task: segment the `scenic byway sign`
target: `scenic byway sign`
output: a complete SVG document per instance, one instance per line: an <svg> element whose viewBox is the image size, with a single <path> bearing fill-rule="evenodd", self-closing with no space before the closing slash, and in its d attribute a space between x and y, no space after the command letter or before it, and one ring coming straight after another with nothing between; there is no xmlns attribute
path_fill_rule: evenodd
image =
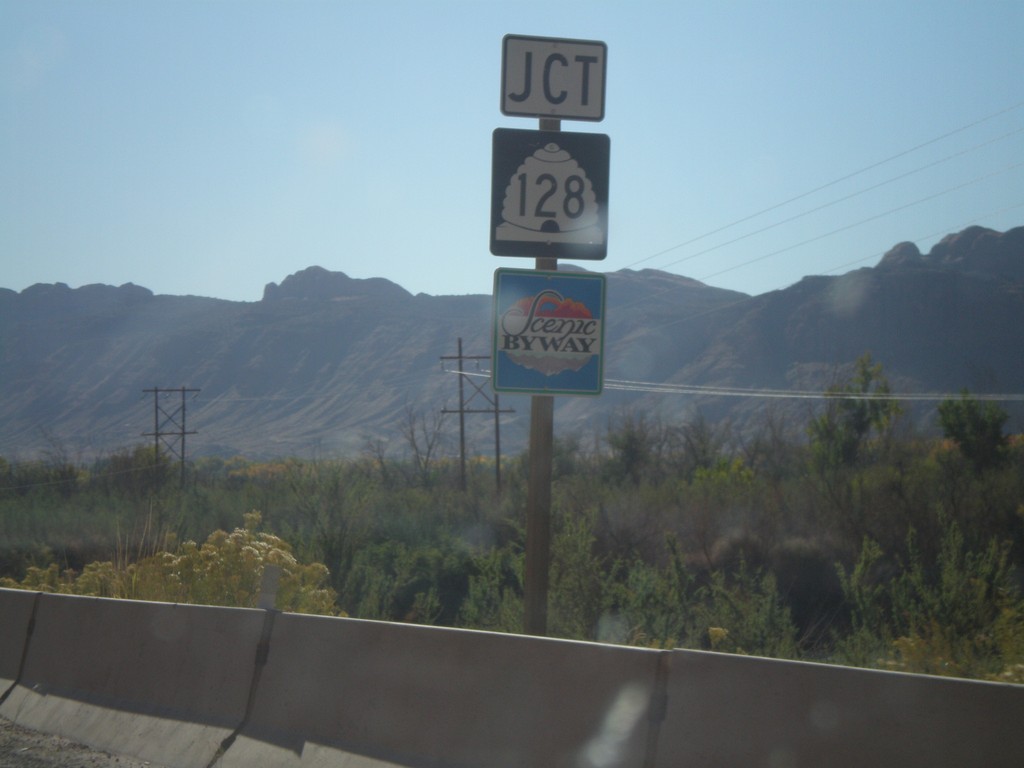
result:
<svg viewBox="0 0 1024 768"><path fill-rule="evenodd" d="M604 107L607 46L604 42L514 35L507 35L503 38L501 111L504 115L599 121L604 118Z"/></svg>
<svg viewBox="0 0 1024 768"><path fill-rule="evenodd" d="M498 128L493 134L492 173L492 204L490 248L492 254L503 256L526 256L589 260L604 260L607 250L608 195L610 142L608 135L551 131L535 131Z"/></svg>
<svg viewBox="0 0 1024 768"><path fill-rule="evenodd" d="M492 386L495 391L552 395L560 394L597 395L601 393L603 382L605 279L601 274L509 269L499 269L495 272L492 335Z"/></svg>

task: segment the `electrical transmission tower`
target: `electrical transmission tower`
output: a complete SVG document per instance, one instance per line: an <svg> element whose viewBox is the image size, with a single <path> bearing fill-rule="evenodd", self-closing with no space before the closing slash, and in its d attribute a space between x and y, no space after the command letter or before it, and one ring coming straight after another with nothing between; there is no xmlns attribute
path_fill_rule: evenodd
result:
<svg viewBox="0 0 1024 768"><path fill-rule="evenodd" d="M196 434L195 430L190 431L186 430L186 393L197 393L201 390L183 387L177 388L155 388L142 390L146 393L152 393L154 402L154 425L153 432L141 434L154 437L154 462L159 459L162 443L169 452L179 460L180 468L180 482L184 487L185 477L186 435ZM180 393L180 405L171 409L160 404L161 394L169 395L173 393Z"/></svg>
<svg viewBox="0 0 1024 768"><path fill-rule="evenodd" d="M464 371L464 361L476 361L476 368L479 372L479 360L490 360L490 355L463 355L462 338L458 338L457 355L451 356L441 356L442 369L446 360L456 360L459 390L459 406L458 410L442 409L443 414L459 413L460 449L460 481L462 490L466 490L466 457L465 434L465 415L473 413L494 414L496 488L500 494L501 488L501 458L499 413L514 413L514 409L500 409L498 393L491 393L486 389L488 381L478 382L471 372ZM479 397L486 401L488 407L475 408L471 407L474 400ZM467 399L465 384L468 380L472 390Z"/></svg>

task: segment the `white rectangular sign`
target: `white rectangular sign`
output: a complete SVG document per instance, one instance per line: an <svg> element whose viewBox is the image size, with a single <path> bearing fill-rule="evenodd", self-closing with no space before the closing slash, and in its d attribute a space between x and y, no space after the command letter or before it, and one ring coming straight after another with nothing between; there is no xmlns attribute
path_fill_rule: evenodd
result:
<svg viewBox="0 0 1024 768"><path fill-rule="evenodd" d="M607 47L604 42L566 39L506 35L503 39L501 112L506 115L601 121L604 116Z"/></svg>

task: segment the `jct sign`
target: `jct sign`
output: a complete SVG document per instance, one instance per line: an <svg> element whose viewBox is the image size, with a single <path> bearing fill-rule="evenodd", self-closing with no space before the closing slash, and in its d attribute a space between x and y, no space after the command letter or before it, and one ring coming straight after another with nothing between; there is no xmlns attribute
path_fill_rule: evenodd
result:
<svg viewBox="0 0 1024 768"><path fill-rule="evenodd" d="M604 42L510 35L503 38L501 112L506 115L598 121L604 118L604 106L607 48Z"/></svg>

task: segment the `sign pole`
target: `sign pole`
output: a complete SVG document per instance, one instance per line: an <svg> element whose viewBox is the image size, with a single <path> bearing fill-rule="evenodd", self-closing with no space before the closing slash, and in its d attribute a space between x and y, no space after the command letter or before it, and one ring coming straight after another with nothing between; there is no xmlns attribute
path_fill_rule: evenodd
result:
<svg viewBox="0 0 1024 768"><path fill-rule="evenodd" d="M561 133L561 119L600 121L604 118L607 45L600 41L508 35L502 41L501 112L506 115L539 118L539 132L497 129L493 133L490 251L495 255L536 257L536 272L558 272L557 259L604 260L607 249L608 136L568 132L554 141L544 134ZM554 394L600 394L603 359L604 281L586 280L585 296L601 304L596 315L575 316L577 309L560 305L541 314L541 302L567 301L555 290L542 290L530 297L529 317L513 303L499 319L498 302L506 285L576 283L567 276L539 275L527 278L529 270L498 270L495 274L495 313L492 386L497 390L530 392L531 396L523 622L525 635L547 635L550 561ZM548 323L568 323L574 316L576 330L555 338L548 335ZM513 377L503 380L498 369L507 370ZM534 312L544 321L536 327ZM559 378L554 385L544 377ZM505 351L499 352L499 338Z"/></svg>
<svg viewBox="0 0 1024 768"><path fill-rule="evenodd" d="M526 518L526 543L524 577L524 634L544 636L547 632L551 529L551 497L553 454L553 420L554 398L550 395L532 395L531 400L531 414L529 448L529 479ZM539 271L557 271L557 257L537 257L535 267ZM539 118L540 131L560 131L560 119Z"/></svg>
<svg viewBox="0 0 1024 768"><path fill-rule="evenodd" d="M529 456L530 460L526 535L524 599L524 634L543 636L547 634L547 626L551 525L550 513L553 448L553 395L532 395L531 400L531 414Z"/></svg>

